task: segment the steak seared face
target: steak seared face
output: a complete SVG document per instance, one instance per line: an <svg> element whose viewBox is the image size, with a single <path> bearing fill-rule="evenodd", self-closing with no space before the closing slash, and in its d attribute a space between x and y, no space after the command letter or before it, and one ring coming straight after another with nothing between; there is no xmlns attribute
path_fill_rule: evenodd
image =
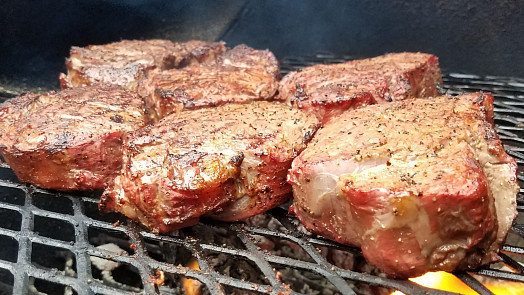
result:
<svg viewBox="0 0 524 295"><path fill-rule="evenodd" d="M278 91L278 99L289 103L315 115L325 123L331 118L340 114L346 110L366 105L408 99L406 98L438 96L437 86L442 85L442 80L437 57L432 55L420 53L393 53L373 58L350 61L338 64L322 65L317 65L305 68L298 72L291 72L282 79Z"/></svg>
<svg viewBox="0 0 524 295"><path fill-rule="evenodd" d="M105 187L121 168L122 139L124 134L144 126L146 122L143 103L137 94L129 92L118 86L97 85L81 88L68 89L57 93L53 92L45 94L26 94L10 100L0 106L0 152L21 181L31 183L44 188L66 190L100 189Z"/></svg>
<svg viewBox="0 0 524 295"><path fill-rule="evenodd" d="M156 124L148 126L127 136L124 142L123 169L112 185L104 192L99 207L104 211L117 211L144 224L155 232L166 232L195 224L200 216L207 213L218 219L231 221L243 219L265 211L281 204L290 197L291 187L286 181L287 172L294 157L301 152L317 128L319 123L316 119L286 105L266 102L254 102L249 104L232 104L169 115Z"/></svg>
<svg viewBox="0 0 524 295"><path fill-rule="evenodd" d="M506 154L493 126L493 95L477 93L455 97L442 96L432 99L413 99L357 109L334 118L318 131L311 143L294 161L288 177L294 192L293 211L309 230L339 242L361 247L366 258L389 275L406 278L420 275L427 271L463 269L471 269L495 260L516 215L516 195L519 190L516 180L516 161Z"/></svg>
<svg viewBox="0 0 524 295"><path fill-rule="evenodd" d="M68 73L66 77L63 73L60 77L62 88L79 87L99 83L116 84L131 90L135 90L139 81L148 71L156 68L161 70L184 67L189 65L213 61L227 49L222 41L215 43L199 41L190 41L182 43L174 43L168 40L148 40L144 41L132 40L126 40L103 45L92 45L85 47L71 47L70 56L66 61Z"/></svg>
<svg viewBox="0 0 524 295"><path fill-rule="evenodd" d="M278 88L279 72L279 63L273 54L266 50L255 50L244 45L240 45L227 51L216 60L216 62L165 71L151 71L138 87L139 94L143 97L150 112L152 120L157 121L168 114L186 109L195 109L220 105L228 103L246 103L256 100L267 100L273 98Z"/></svg>

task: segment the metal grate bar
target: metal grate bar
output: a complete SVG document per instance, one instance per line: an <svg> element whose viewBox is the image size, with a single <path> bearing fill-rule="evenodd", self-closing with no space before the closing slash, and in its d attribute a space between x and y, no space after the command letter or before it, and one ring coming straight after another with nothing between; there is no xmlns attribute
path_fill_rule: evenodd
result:
<svg viewBox="0 0 524 295"><path fill-rule="evenodd" d="M479 293L479 295L494 295L492 292L483 285L476 279L466 272L459 272L455 274L455 275L465 283L473 289Z"/></svg>
<svg viewBox="0 0 524 295"><path fill-rule="evenodd" d="M502 249L502 252L517 254L519 254L523 255L524 253L524 248L520 247L512 246L508 245L504 245ZM520 210L524 210L524 207L524 206L519 206L522 207L523 207L523 209Z"/></svg>
<svg viewBox="0 0 524 295"><path fill-rule="evenodd" d="M260 250L246 234L239 228L239 227L235 226L233 227L239 235L239 237L246 247L249 253L246 257L254 261L271 284L273 293L278 292L275 294L286 291L278 285L282 284L277 280L276 275L271 266L267 260L267 255L261 252Z"/></svg>
<svg viewBox="0 0 524 295"><path fill-rule="evenodd" d="M92 276L89 256L87 251L85 251L89 246L87 236L87 228L83 221L85 217L83 216L82 211L83 207L79 198L71 198L73 204L75 221L75 235L76 239L75 244L76 247L75 252L78 266L86 266L84 267L77 267L77 274L79 281L83 283L78 291L79 293L88 295L92 295L95 291L91 288L90 284Z"/></svg>
<svg viewBox="0 0 524 295"><path fill-rule="evenodd" d="M490 269L481 269L477 271L477 275L478 274L494 278L501 279L510 280L518 282L524 282L523 276L518 274L502 271Z"/></svg>
<svg viewBox="0 0 524 295"><path fill-rule="evenodd" d="M31 250L29 238L27 235L20 235L18 238L18 257L16 262L17 264L13 274L15 278L13 289L13 294L25 294L29 279L27 271L29 267L29 263L31 255ZM28 209L31 205L31 200L28 196L27 191L25 189L24 191L26 195L24 207L19 209L22 215L21 230L23 232L29 233L32 228L32 217Z"/></svg>
<svg viewBox="0 0 524 295"><path fill-rule="evenodd" d="M507 255L503 253L499 253L499 255L502 259L502 262L509 267L515 272L520 274L524 274L524 266L523 266L513 259Z"/></svg>

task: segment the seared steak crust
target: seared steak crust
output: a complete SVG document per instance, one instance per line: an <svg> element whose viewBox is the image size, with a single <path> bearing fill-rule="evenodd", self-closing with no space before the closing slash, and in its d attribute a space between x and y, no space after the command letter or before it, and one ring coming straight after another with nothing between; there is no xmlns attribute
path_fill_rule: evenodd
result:
<svg viewBox="0 0 524 295"><path fill-rule="evenodd" d="M291 186L286 183L286 176L292 160L304 147L318 126L318 121L298 110L294 110L283 104L264 102L254 102L249 104L232 104L169 115L156 124L148 126L127 136L124 142L123 169L112 185L103 193L99 208L104 211L118 211L144 224L154 231L165 232L195 224L200 216L206 213L213 213L212 217L230 221L243 219L265 211L286 201L291 194Z"/></svg>
<svg viewBox="0 0 524 295"><path fill-rule="evenodd" d="M359 246L368 260L390 275L400 277L415 277L427 271L469 269L495 261L516 213L516 195L519 189L516 180L516 161L506 154L493 126L493 95L477 93L455 97L442 96L432 99L413 99L357 109L334 118L321 129L301 155L294 160L287 180L293 185L294 197L293 211L309 230L339 242Z"/></svg>
<svg viewBox="0 0 524 295"><path fill-rule="evenodd" d="M278 88L279 70L279 63L273 54L266 50L255 50L244 45L239 45L219 57L216 62L165 71L151 71L140 84L138 90L140 94L144 98L153 120L158 120L173 112L179 112L184 109L195 109L212 106L216 106L231 102L236 103L245 103L256 100L268 100L274 96Z"/></svg>
<svg viewBox="0 0 524 295"><path fill-rule="evenodd" d="M437 86L442 85L442 80L437 57L432 55L421 53L393 53L373 58L350 61L338 64L322 65L317 65L305 68L299 72L291 72L282 79L278 91L278 99L290 103L315 115L325 122L348 109L366 105L408 99L406 98L437 96L438 92Z"/></svg>
<svg viewBox="0 0 524 295"><path fill-rule="evenodd" d="M105 187L121 168L121 148L123 134L137 129L145 125L146 116L143 110L143 103L137 95L117 86L98 86L70 89L58 93L52 92L45 94L27 94L10 100L0 106L0 152L21 181L31 183L44 188L66 190L100 189Z"/></svg>
<svg viewBox="0 0 524 295"><path fill-rule="evenodd" d="M226 50L224 42L215 43L199 41L190 41L182 43L174 43L168 40L148 40L144 41L132 40L126 40L103 45L92 45L85 47L71 47L70 56L66 61L68 75L60 75L62 88L77 87L99 83L117 84L132 90L136 89L137 83L147 71L157 68L162 70L182 67L195 64L213 61Z"/></svg>

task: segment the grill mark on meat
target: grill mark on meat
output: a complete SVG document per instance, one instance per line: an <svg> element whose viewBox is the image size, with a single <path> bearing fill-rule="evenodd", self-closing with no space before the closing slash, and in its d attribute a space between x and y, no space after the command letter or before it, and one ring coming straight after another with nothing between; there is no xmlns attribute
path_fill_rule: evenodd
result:
<svg viewBox="0 0 524 295"><path fill-rule="evenodd" d="M192 150L188 152L183 154L168 154L168 163L176 162L181 166L179 167L184 168L196 165L201 159L207 155L208 155L208 153L196 151L197 150Z"/></svg>
<svg viewBox="0 0 524 295"><path fill-rule="evenodd" d="M301 102L309 99L309 97L306 93L303 85L298 83L296 83L295 86L296 93L292 96L291 100L292 104L294 102L298 102L299 107L301 106Z"/></svg>
<svg viewBox="0 0 524 295"><path fill-rule="evenodd" d="M55 140L51 143L47 149L50 153L55 153L64 149L68 148L74 140L74 136L69 132L65 131L55 135Z"/></svg>
<svg viewBox="0 0 524 295"><path fill-rule="evenodd" d="M260 132L247 136L243 134L240 134L233 137L233 140L245 140L251 143L249 145L247 148L251 149L255 149L259 147L268 141L273 139L277 136L276 135L275 133L265 133L266 130L261 130ZM257 132L257 128L251 125L249 127Z"/></svg>
<svg viewBox="0 0 524 295"><path fill-rule="evenodd" d="M123 123L123 120L122 116L118 115L114 115L110 117L111 120L116 123Z"/></svg>
<svg viewBox="0 0 524 295"><path fill-rule="evenodd" d="M231 163L236 166L240 167L240 166L242 163L244 158L244 154L242 152L236 155L231 158Z"/></svg>
<svg viewBox="0 0 524 295"><path fill-rule="evenodd" d="M195 107L194 97L189 96L185 91L185 87L183 85L172 90L156 89L155 90L156 95L161 98L161 103L164 103L165 100L169 104L176 103L178 102L182 104L185 109L190 109Z"/></svg>
<svg viewBox="0 0 524 295"><path fill-rule="evenodd" d="M307 132L306 133L303 139L303 143L306 145L311 141L314 135L318 129L318 128L313 129L315 130L311 130Z"/></svg>

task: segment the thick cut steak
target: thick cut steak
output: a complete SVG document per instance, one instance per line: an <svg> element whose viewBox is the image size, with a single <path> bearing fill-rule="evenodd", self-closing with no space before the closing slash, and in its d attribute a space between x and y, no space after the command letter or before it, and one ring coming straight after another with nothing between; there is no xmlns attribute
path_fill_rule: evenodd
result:
<svg viewBox="0 0 524 295"><path fill-rule="evenodd" d="M315 115L325 123L332 117L341 113L348 109L366 105L408 99L406 98L437 96L442 80L437 57L432 55L421 53L392 53L373 58L350 61L338 64L322 65L317 65L305 68L298 72L291 72L284 77L280 83L278 99L290 103Z"/></svg>
<svg viewBox="0 0 524 295"><path fill-rule="evenodd" d="M265 211L286 201L291 194L291 186L285 182L293 158L303 150L318 126L318 120L284 104L264 102L256 102L248 104L232 104L169 115L156 124L148 126L127 136L124 142L123 169L112 185L103 194L99 207L104 211L117 211L144 224L155 232L165 232L195 224L201 215L208 213L214 218L229 221L239 220Z"/></svg>
<svg viewBox="0 0 524 295"><path fill-rule="evenodd" d="M517 165L514 159L507 155L495 131L493 123L493 96L489 94L475 93L454 97L442 96L432 99L415 99L370 106L346 112L332 120L319 130L307 148L294 161L287 180L293 185L294 198L293 211L309 230L339 242L361 247L366 259L390 275L400 277L414 277L427 271L469 269L495 261L516 214L516 195L519 190L516 180Z"/></svg>
<svg viewBox="0 0 524 295"><path fill-rule="evenodd" d="M66 190L100 189L105 187L121 169L121 150L123 136L126 132L133 131L145 125L146 116L143 110L143 103L137 94L129 92L119 86L95 85L82 88L68 89L58 93L52 92L45 94L29 94L14 98L0 105L0 152L21 181L31 183L44 188Z"/></svg>
<svg viewBox="0 0 524 295"><path fill-rule="evenodd" d="M168 40L158 40L154 39L144 41L128 40L102 45L92 45L85 47L71 47L70 56L66 61L68 75L60 74L62 88L77 87L99 83L118 84L131 90L135 90L139 81L147 71L157 68L162 70L182 67L194 64L213 61L227 49L222 41L217 43L198 41L190 41L182 43L174 43Z"/></svg>
<svg viewBox="0 0 524 295"><path fill-rule="evenodd" d="M216 106L228 103L245 103L257 100L267 100L273 98L278 88L279 74L279 63L273 54L266 50L256 50L244 45L239 45L220 56L216 62L165 71L151 71L140 84L138 90L140 94L144 98L153 120L158 120L170 113L188 109L196 109L204 107Z"/></svg>

